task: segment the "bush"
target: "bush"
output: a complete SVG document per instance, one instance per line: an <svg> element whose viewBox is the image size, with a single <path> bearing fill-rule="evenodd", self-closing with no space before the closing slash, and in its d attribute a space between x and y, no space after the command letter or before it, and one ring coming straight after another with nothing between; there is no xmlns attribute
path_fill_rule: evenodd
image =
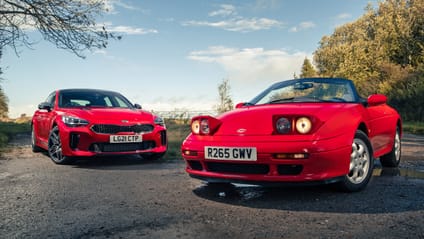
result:
<svg viewBox="0 0 424 239"><path fill-rule="evenodd" d="M407 133L415 134L420 135L424 135L424 122L404 122L403 125L403 131Z"/></svg>
<svg viewBox="0 0 424 239"><path fill-rule="evenodd" d="M170 119L165 120L167 128L168 148L167 152L163 159L180 159L181 157L181 145L184 140L190 132L191 132L189 123L185 121L176 120Z"/></svg>
<svg viewBox="0 0 424 239"><path fill-rule="evenodd" d="M29 133L31 129L30 128L30 123L28 122L24 123L4 122L0 122L0 150L1 150L8 145L7 144L11 138L15 135L21 133Z"/></svg>

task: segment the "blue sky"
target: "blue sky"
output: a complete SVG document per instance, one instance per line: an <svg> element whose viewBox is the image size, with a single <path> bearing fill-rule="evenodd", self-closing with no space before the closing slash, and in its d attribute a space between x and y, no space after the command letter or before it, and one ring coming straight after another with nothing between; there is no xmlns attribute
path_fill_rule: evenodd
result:
<svg viewBox="0 0 424 239"><path fill-rule="evenodd" d="M244 1L190 0L170 1L154 0L150 1L108 0L109 12L99 19L109 30L124 35L121 41L111 41L107 49L84 53L87 59L82 59L47 42L36 32L29 33L35 43L31 49L19 48L19 57L11 48L6 48L0 63L4 72L2 86L9 99L9 116L14 118L23 113L31 116L38 106L54 89L71 88L94 88L114 90L122 93L133 102L141 104L144 109L158 111L177 110L211 110L218 101L218 93L217 88L224 78L229 78L232 100L236 103L249 100L272 83L292 78L295 73L299 74L301 65L306 56L311 60L321 38L332 33L336 27L355 20L363 14L368 2L375 4L375 0L256 0Z"/></svg>

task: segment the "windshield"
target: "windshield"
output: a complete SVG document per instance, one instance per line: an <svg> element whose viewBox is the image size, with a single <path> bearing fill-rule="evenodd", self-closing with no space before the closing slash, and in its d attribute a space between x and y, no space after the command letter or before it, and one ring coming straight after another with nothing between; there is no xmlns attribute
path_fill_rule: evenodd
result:
<svg viewBox="0 0 424 239"><path fill-rule="evenodd" d="M268 104L292 102L357 102L357 97L352 84L350 80L336 80L322 79L316 78L318 79L306 79L285 81L275 84L250 101L249 103L254 105L259 104Z"/></svg>
<svg viewBox="0 0 424 239"><path fill-rule="evenodd" d="M59 99L59 107L64 108L87 107L101 107L99 108L107 107L130 108L135 108L126 98L121 95L117 93L104 91L76 91L64 91L60 92Z"/></svg>

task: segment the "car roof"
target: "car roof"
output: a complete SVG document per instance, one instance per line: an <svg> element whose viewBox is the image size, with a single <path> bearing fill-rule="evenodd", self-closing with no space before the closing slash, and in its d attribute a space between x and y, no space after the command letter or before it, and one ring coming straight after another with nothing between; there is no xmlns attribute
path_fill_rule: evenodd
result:
<svg viewBox="0 0 424 239"><path fill-rule="evenodd" d="M119 94L118 92L107 90L98 89L80 88L73 88L71 89L61 89L57 90L58 92L63 93L106 93Z"/></svg>

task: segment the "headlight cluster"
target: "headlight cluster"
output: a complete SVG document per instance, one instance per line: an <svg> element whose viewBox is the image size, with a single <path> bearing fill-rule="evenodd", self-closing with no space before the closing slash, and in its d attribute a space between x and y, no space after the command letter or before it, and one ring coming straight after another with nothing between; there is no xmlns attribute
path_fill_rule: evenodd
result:
<svg viewBox="0 0 424 239"><path fill-rule="evenodd" d="M213 117L209 116L199 116L193 118L191 124L191 129L193 134L208 135L212 135L219 127L221 123L219 120Z"/></svg>
<svg viewBox="0 0 424 239"><path fill-rule="evenodd" d="M63 123L69 127L76 127L88 125L90 123L87 120L73 116L65 115L63 115L62 118Z"/></svg>
<svg viewBox="0 0 424 239"><path fill-rule="evenodd" d="M280 117L275 120L275 128L278 134L288 134L292 133L295 129L297 133L302 134L308 134L312 129L312 124L311 120L307 117L290 118L288 117Z"/></svg>
<svg viewBox="0 0 424 239"><path fill-rule="evenodd" d="M164 126L165 128L165 123L164 119L160 117L156 117L154 120L154 123L157 125Z"/></svg>
<svg viewBox="0 0 424 239"><path fill-rule="evenodd" d="M192 123L191 128L193 133L198 134L202 134L206 135L210 133L209 122L207 119L202 119L200 120L194 120Z"/></svg>

